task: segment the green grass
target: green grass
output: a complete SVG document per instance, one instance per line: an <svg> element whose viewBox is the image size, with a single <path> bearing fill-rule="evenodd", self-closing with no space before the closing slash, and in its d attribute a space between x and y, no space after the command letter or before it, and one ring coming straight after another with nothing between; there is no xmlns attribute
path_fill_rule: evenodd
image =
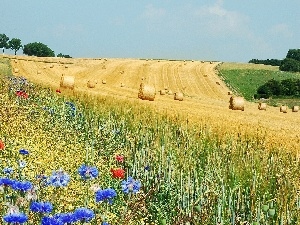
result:
<svg viewBox="0 0 300 225"><path fill-rule="evenodd" d="M279 71L278 67L268 66L262 65L230 63L224 63L218 67L219 73L224 79L224 80L229 87L234 90L235 93L243 96L250 101L254 101L253 96L256 92L258 87L262 85L271 79L280 80L295 78L300 79L300 73L295 73L285 72ZM278 102L274 102L273 98L273 104L278 104L282 100L278 98ZM290 102L287 99L286 102Z"/></svg>

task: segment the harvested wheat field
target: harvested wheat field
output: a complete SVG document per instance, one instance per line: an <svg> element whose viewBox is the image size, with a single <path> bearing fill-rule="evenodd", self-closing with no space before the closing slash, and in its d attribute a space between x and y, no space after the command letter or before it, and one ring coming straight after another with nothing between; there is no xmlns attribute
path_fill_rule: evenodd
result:
<svg viewBox="0 0 300 225"><path fill-rule="evenodd" d="M16 56L17 63L11 63L13 71L17 70L16 76L22 76L35 83L50 87L54 90L60 87L60 81L62 74L69 76L74 76L75 80L74 92L103 96L112 96L116 98L127 99L138 104L146 104L152 107L158 112L166 112L172 115L179 115L191 122L198 122L222 134L233 134L237 137L245 134L262 135L266 137L266 145L280 145L284 148L299 151L300 137L299 131L300 113L294 113L290 110L286 113L281 113L278 107L268 106L267 110L258 110L257 103L245 102L244 111L229 109L230 91L216 73L215 68L220 62L152 60L128 59L79 59L44 58ZM138 93L141 82L154 87L156 91L155 101L151 101L138 99ZM180 92L184 95L184 101L174 101L174 95L159 95L164 88L173 93ZM87 84L89 80L97 81L94 88L88 88ZM107 83L100 82L105 80Z"/></svg>

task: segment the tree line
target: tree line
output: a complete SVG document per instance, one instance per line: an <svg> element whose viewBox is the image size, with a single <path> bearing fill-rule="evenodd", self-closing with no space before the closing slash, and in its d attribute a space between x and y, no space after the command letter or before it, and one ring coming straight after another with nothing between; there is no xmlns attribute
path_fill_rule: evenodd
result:
<svg viewBox="0 0 300 225"><path fill-rule="evenodd" d="M283 60L275 59L260 60L258 59L252 59L248 62L251 63L258 64L262 64L274 66L279 66L279 70L284 71L296 72L300 72L300 49L289 49L286 56Z"/></svg>
<svg viewBox="0 0 300 225"><path fill-rule="evenodd" d="M3 55L5 50L5 49L9 49L13 50L15 55L16 55L19 50L21 49L23 50L23 54L30 56L47 57L55 57L55 52L46 45L40 42L36 42L25 44L27 45L22 45L21 39L17 38L13 38L11 39L5 34L0 34L0 48L2 48ZM56 57L72 58L71 56L60 53Z"/></svg>
<svg viewBox="0 0 300 225"><path fill-rule="evenodd" d="M300 97L300 79L296 79L295 78L291 79L285 79L280 81L273 79L272 79L268 81L257 89L257 93L253 97L257 99L262 98L267 98L275 96L278 97L284 96L295 97Z"/></svg>

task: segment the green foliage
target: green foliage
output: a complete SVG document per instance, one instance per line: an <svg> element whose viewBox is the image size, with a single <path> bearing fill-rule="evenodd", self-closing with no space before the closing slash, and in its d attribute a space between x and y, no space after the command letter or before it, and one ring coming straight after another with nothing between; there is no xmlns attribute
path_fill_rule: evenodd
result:
<svg viewBox="0 0 300 225"><path fill-rule="evenodd" d="M35 43L29 43L25 45L24 44L23 53L30 56L47 57L55 57L55 54L53 50L52 50L46 45L42 43L38 42L33 42Z"/></svg>
<svg viewBox="0 0 300 225"><path fill-rule="evenodd" d="M66 58L73 58L69 55L65 55L61 53L60 52L57 56L57 57Z"/></svg>
<svg viewBox="0 0 300 225"><path fill-rule="evenodd" d="M8 37L4 34L0 34L0 48L2 48L3 49L3 53L4 53L4 49L9 49L8 48L8 45L9 37Z"/></svg>
<svg viewBox="0 0 300 225"><path fill-rule="evenodd" d="M257 89L257 95L254 96L257 98L268 98L274 96L289 96L300 97L300 79L287 79L279 81L277 80L271 79Z"/></svg>
<svg viewBox="0 0 300 225"><path fill-rule="evenodd" d="M8 43L8 45L10 49L14 50L15 56L17 52L17 51L22 48L21 40L17 38L12 38Z"/></svg>
<svg viewBox="0 0 300 225"><path fill-rule="evenodd" d="M283 71L300 72L300 49L290 49L287 54L285 59L282 62L282 63L279 68L282 72Z"/></svg>
<svg viewBox="0 0 300 225"><path fill-rule="evenodd" d="M282 60L276 59L258 60L260 59L251 59L249 62L249 63L260 64L275 66L280 66L282 62Z"/></svg>
<svg viewBox="0 0 300 225"><path fill-rule="evenodd" d="M300 61L296 60L292 58L285 58L282 62L281 66L278 68L282 71L286 71L299 72L300 70Z"/></svg>

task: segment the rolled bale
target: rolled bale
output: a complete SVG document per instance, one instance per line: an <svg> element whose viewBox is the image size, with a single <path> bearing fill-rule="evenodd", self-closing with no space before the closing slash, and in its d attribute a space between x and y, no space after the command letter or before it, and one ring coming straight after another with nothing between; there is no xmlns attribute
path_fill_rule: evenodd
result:
<svg viewBox="0 0 300 225"><path fill-rule="evenodd" d="M173 95L173 94L172 90L168 90L168 95Z"/></svg>
<svg viewBox="0 0 300 225"><path fill-rule="evenodd" d="M230 106L229 104L229 109L235 110L239 110L244 111L244 98L242 97L241 97L234 96L230 97L230 102L229 100Z"/></svg>
<svg viewBox="0 0 300 225"><path fill-rule="evenodd" d="M139 98L143 100L145 100L154 101L156 93L155 88L155 87L148 85L143 84L145 83L141 83L140 86L139 90L138 97Z"/></svg>
<svg viewBox="0 0 300 225"><path fill-rule="evenodd" d="M67 76L63 75L61 76L60 87L69 89L73 90L74 88L75 80L74 76Z"/></svg>
<svg viewBox="0 0 300 225"><path fill-rule="evenodd" d="M232 95L232 91L228 91L228 95Z"/></svg>
<svg viewBox="0 0 300 225"><path fill-rule="evenodd" d="M14 68L14 73L18 73L19 71L19 69L18 68Z"/></svg>
<svg viewBox="0 0 300 225"><path fill-rule="evenodd" d="M299 110L299 106L293 106L292 108L292 112L298 112Z"/></svg>
<svg viewBox="0 0 300 225"><path fill-rule="evenodd" d="M94 81L89 80L87 83L87 87L90 88L95 88L96 84L96 82Z"/></svg>
<svg viewBox="0 0 300 225"><path fill-rule="evenodd" d="M160 89L160 95L165 95L166 94L166 90L162 89L161 91Z"/></svg>
<svg viewBox="0 0 300 225"><path fill-rule="evenodd" d="M125 87L125 84L123 83L120 84L121 87Z"/></svg>
<svg viewBox="0 0 300 225"><path fill-rule="evenodd" d="M260 110L265 110L266 112L267 104L265 103L259 103L258 108Z"/></svg>
<svg viewBox="0 0 300 225"><path fill-rule="evenodd" d="M52 64L51 63L50 68L54 68L54 64Z"/></svg>
<svg viewBox="0 0 300 225"><path fill-rule="evenodd" d="M220 82L217 81L216 84L219 85L220 85Z"/></svg>
<svg viewBox="0 0 300 225"><path fill-rule="evenodd" d="M106 84L106 80L102 80L102 84Z"/></svg>
<svg viewBox="0 0 300 225"><path fill-rule="evenodd" d="M37 70L37 74L40 75L41 73L41 71L39 70Z"/></svg>
<svg viewBox="0 0 300 225"><path fill-rule="evenodd" d="M280 112L287 113L288 107L286 105L282 105L281 107L280 105Z"/></svg>
<svg viewBox="0 0 300 225"><path fill-rule="evenodd" d="M65 65L65 68L68 68L68 65Z"/></svg>
<svg viewBox="0 0 300 225"><path fill-rule="evenodd" d="M174 100L183 101L183 93L181 92L175 92L174 95Z"/></svg>
<svg viewBox="0 0 300 225"><path fill-rule="evenodd" d="M48 67L44 66L43 69L46 69Z"/></svg>

